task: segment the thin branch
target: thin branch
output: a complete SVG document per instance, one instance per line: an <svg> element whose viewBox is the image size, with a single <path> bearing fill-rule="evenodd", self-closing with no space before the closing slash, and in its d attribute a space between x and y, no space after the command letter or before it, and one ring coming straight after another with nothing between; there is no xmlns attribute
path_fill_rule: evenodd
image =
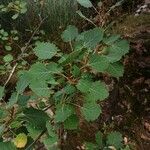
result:
<svg viewBox="0 0 150 150"><path fill-rule="evenodd" d="M46 18L45 18L43 19L42 19L37 27L34 31L27 43L26 42L25 47L22 47L21 50L22 51L20 55L18 56L17 60L20 60L24 53L27 49L31 42L34 36L38 31L42 24Z"/></svg>
<svg viewBox="0 0 150 150"><path fill-rule="evenodd" d="M22 59L22 57L24 53L27 49L30 44L30 43L32 40L34 36L37 32L46 18L45 18L42 20L41 21L38 26L35 30L32 35L28 41L25 45L25 47L22 47L21 51L22 51L20 55L18 57L16 61ZM10 80L12 76L15 71L16 68L18 64L17 62L12 69L12 70L7 80L4 85L4 87L7 85Z"/></svg>
<svg viewBox="0 0 150 150"><path fill-rule="evenodd" d="M12 76L15 71L16 68L18 64L17 62L12 69L10 74L4 85L4 87L7 85L10 80Z"/></svg>
<svg viewBox="0 0 150 150"><path fill-rule="evenodd" d="M67 103L75 106L79 108L83 108L83 107L77 104L71 102L67 102Z"/></svg>
<svg viewBox="0 0 150 150"><path fill-rule="evenodd" d="M43 130L35 140L24 150L28 150L39 140L42 136L43 135L44 135L47 130Z"/></svg>
<svg viewBox="0 0 150 150"><path fill-rule="evenodd" d="M98 15L100 15L99 11L98 11L94 5L92 6L95 11Z"/></svg>
<svg viewBox="0 0 150 150"><path fill-rule="evenodd" d="M71 40L69 43L71 48L71 51L73 51L73 48Z"/></svg>
<svg viewBox="0 0 150 150"><path fill-rule="evenodd" d="M94 25L96 27L98 26L91 20L84 15L82 13L79 9L78 11L75 12L80 16L80 17Z"/></svg>
<svg viewBox="0 0 150 150"><path fill-rule="evenodd" d="M55 105L53 104L51 105L50 105L44 108L43 111L46 111Z"/></svg>

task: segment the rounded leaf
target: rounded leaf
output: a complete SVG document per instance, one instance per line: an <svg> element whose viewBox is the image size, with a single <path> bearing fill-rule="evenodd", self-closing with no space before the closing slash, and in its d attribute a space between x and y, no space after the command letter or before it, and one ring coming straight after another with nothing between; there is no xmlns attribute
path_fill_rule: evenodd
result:
<svg viewBox="0 0 150 150"><path fill-rule="evenodd" d="M77 0L77 1L80 5L84 7L89 8L93 6L90 0Z"/></svg>
<svg viewBox="0 0 150 150"><path fill-rule="evenodd" d="M102 113L101 108L98 104L94 103L85 103L82 108L81 111L83 115L87 121L93 121L97 119L101 113L101 111Z"/></svg>
<svg viewBox="0 0 150 150"><path fill-rule="evenodd" d="M95 55L97 54L93 55L90 57L89 64L92 68L93 69L94 69L99 72L104 72L108 67L109 66L109 62L107 58L103 56L99 55Z"/></svg>
<svg viewBox="0 0 150 150"><path fill-rule="evenodd" d="M13 56L10 54L6 54L8 55L5 55L3 59L5 63L6 62L7 63L12 61L13 60Z"/></svg>
<svg viewBox="0 0 150 150"><path fill-rule="evenodd" d="M21 134L18 134L16 138L14 140L14 145L18 148L24 148L27 143L27 135L23 133L19 133Z"/></svg>
<svg viewBox="0 0 150 150"><path fill-rule="evenodd" d="M54 44L46 42L38 42L36 46L33 50L36 56L41 59L50 59L57 54L58 49Z"/></svg>
<svg viewBox="0 0 150 150"><path fill-rule="evenodd" d="M69 25L66 30L62 33L61 38L62 38L64 42L69 42L75 39L78 35L78 30L75 26Z"/></svg>

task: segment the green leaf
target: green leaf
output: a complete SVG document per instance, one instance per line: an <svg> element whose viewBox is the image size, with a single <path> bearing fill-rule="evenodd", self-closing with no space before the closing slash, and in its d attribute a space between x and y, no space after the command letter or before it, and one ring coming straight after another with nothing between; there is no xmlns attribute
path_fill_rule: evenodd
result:
<svg viewBox="0 0 150 150"><path fill-rule="evenodd" d="M105 44L110 45L117 41L118 39L119 41L120 35L111 35L111 36L104 38L103 41Z"/></svg>
<svg viewBox="0 0 150 150"><path fill-rule="evenodd" d="M99 55L95 54L91 56L89 61L89 65L93 68L91 69L94 69L99 72L103 72L108 68L109 64L109 62L106 57Z"/></svg>
<svg viewBox="0 0 150 150"><path fill-rule="evenodd" d="M49 73L53 74L57 74L62 72L62 67L61 67L56 63L52 62L54 63L49 63L46 67Z"/></svg>
<svg viewBox="0 0 150 150"><path fill-rule="evenodd" d="M90 0L77 0L77 1L80 5L84 7L89 8L93 6Z"/></svg>
<svg viewBox="0 0 150 150"><path fill-rule="evenodd" d="M51 137L55 137L56 135L52 126L49 121L46 122L46 126L49 136Z"/></svg>
<svg viewBox="0 0 150 150"><path fill-rule="evenodd" d="M0 101L4 95L4 87L0 86Z"/></svg>
<svg viewBox="0 0 150 150"><path fill-rule="evenodd" d="M124 73L124 67L121 63L117 62L115 63L109 64L108 68L106 69L106 73L107 72L114 77L122 77Z"/></svg>
<svg viewBox="0 0 150 150"><path fill-rule="evenodd" d="M92 101L103 100L109 96L109 94L105 84L102 82L96 81L98 82L92 82L89 80L84 79L80 79L77 85L76 85L78 90L82 91L81 92L86 94L86 100L90 102Z"/></svg>
<svg viewBox="0 0 150 150"><path fill-rule="evenodd" d="M79 76L81 72L79 67L75 65L72 67L72 73L74 77L78 77Z"/></svg>
<svg viewBox="0 0 150 150"><path fill-rule="evenodd" d="M17 150L13 143L9 142L0 142L0 149L3 150Z"/></svg>
<svg viewBox="0 0 150 150"><path fill-rule="evenodd" d="M3 124L4 125L0 125L0 137L1 137L5 129L5 125Z"/></svg>
<svg viewBox="0 0 150 150"><path fill-rule="evenodd" d="M103 144L103 135L100 131L96 133L95 137L96 143L97 143L99 147L101 147L102 150Z"/></svg>
<svg viewBox="0 0 150 150"><path fill-rule="evenodd" d="M0 38L4 41L8 40L8 37L2 37Z"/></svg>
<svg viewBox="0 0 150 150"><path fill-rule="evenodd" d="M89 90L92 83L90 80L82 79L81 78L76 86L79 91L83 93L87 93Z"/></svg>
<svg viewBox="0 0 150 150"><path fill-rule="evenodd" d="M75 51L74 51L66 56L66 57L61 63L61 65L65 65L69 63L71 63L77 59L75 58L77 58L82 55L85 51L85 50L80 49Z"/></svg>
<svg viewBox="0 0 150 150"><path fill-rule="evenodd" d="M13 60L13 56L10 54L8 54L3 57L4 62L6 62L7 63L12 61Z"/></svg>
<svg viewBox="0 0 150 150"><path fill-rule="evenodd" d="M37 80L35 81L39 80L43 80L44 81L48 79L50 72L47 68L43 63L38 62L34 64L33 64L30 69L29 72L29 76L31 79L32 80Z"/></svg>
<svg viewBox="0 0 150 150"><path fill-rule="evenodd" d="M39 129L45 129L46 127L46 122L50 119L46 113L44 111L35 109L33 108L26 108L23 112L25 116L25 117L24 119L28 121L28 123L34 127L38 128Z"/></svg>
<svg viewBox="0 0 150 150"><path fill-rule="evenodd" d="M102 113L101 108L98 104L94 103L85 103L82 108L81 111L83 115L87 121L93 121L97 119L101 113L101 111Z"/></svg>
<svg viewBox="0 0 150 150"><path fill-rule="evenodd" d="M65 93L69 95L75 93L76 92L76 88L72 85L69 84L65 86L64 89L63 89Z"/></svg>
<svg viewBox="0 0 150 150"><path fill-rule="evenodd" d="M15 41L19 40L19 37L17 36L15 37L13 37L14 42Z"/></svg>
<svg viewBox="0 0 150 150"><path fill-rule="evenodd" d="M53 96L53 98L56 102L60 102L60 101L62 98L64 94L62 90L58 90L60 91L55 92Z"/></svg>
<svg viewBox="0 0 150 150"><path fill-rule="evenodd" d="M62 38L64 42L69 42L75 39L78 35L78 30L75 26L71 25L67 26L67 29L62 33L61 38Z"/></svg>
<svg viewBox="0 0 150 150"><path fill-rule="evenodd" d="M106 99L109 95L109 93L106 87L105 83L97 81L98 82L95 82L91 85L90 86L88 91L89 91L86 95L86 100L90 102L93 101L102 100Z"/></svg>
<svg viewBox="0 0 150 150"><path fill-rule="evenodd" d="M0 108L0 122L4 120L4 118L6 118L8 114L8 111L4 108Z"/></svg>
<svg viewBox="0 0 150 150"><path fill-rule="evenodd" d="M129 146L130 145L126 145L126 147L125 148L121 148L121 150L131 150Z"/></svg>
<svg viewBox="0 0 150 150"><path fill-rule="evenodd" d="M73 115L71 116L65 120L64 124L64 128L68 130L72 130L77 129L77 128L79 124L79 120L77 116L75 115Z"/></svg>
<svg viewBox="0 0 150 150"><path fill-rule="evenodd" d="M10 124L10 128L13 129L17 129L21 127L22 127L22 122L21 122L18 120L12 120L14 121Z"/></svg>
<svg viewBox="0 0 150 150"><path fill-rule="evenodd" d="M121 40L114 43L114 44L110 46L106 49L108 53L106 56L106 57L108 60L108 61L112 63L115 62L119 61L122 57L123 56L127 53L129 52L129 45L128 41L124 40Z"/></svg>
<svg viewBox="0 0 150 150"><path fill-rule="evenodd" d="M38 134L39 136L42 131L41 129L35 128L36 127L30 124L29 123L26 127L28 132L28 134L34 141L38 136Z"/></svg>
<svg viewBox="0 0 150 150"><path fill-rule="evenodd" d="M9 33L8 35L8 32L4 31L3 34L4 37L8 37Z"/></svg>
<svg viewBox="0 0 150 150"><path fill-rule="evenodd" d="M7 51L11 51L12 49L12 47L8 45L6 45L5 48Z"/></svg>
<svg viewBox="0 0 150 150"><path fill-rule="evenodd" d="M70 116L74 113L74 110L72 106L68 105L64 105L62 106L58 106L55 113L55 117L53 118L55 118L55 122L63 122Z"/></svg>
<svg viewBox="0 0 150 150"><path fill-rule="evenodd" d="M50 137L46 138L43 142L47 150L58 150L57 147L57 145L56 145L59 139L58 140L58 136L52 137L48 136Z"/></svg>
<svg viewBox="0 0 150 150"><path fill-rule="evenodd" d="M117 149L120 149L122 146L123 138L120 132L118 132L114 131L116 132L111 132L107 137L107 142L106 142L108 146L113 146Z"/></svg>
<svg viewBox="0 0 150 150"><path fill-rule="evenodd" d="M57 51L60 51L58 49L54 44L46 42L38 42L36 46L33 50L36 56L41 59L50 59L56 55L57 53Z"/></svg>
<svg viewBox="0 0 150 150"><path fill-rule="evenodd" d="M39 82L35 81L31 82L29 86L32 91L37 95L41 97L49 97L51 93L51 92L47 84L41 80L37 81Z"/></svg>
<svg viewBox="0 0 150 150"><path fill-rule="evenodd" d="M84 47L89 48L95 48L99 42L101 42L103 38L104 33L102 29L97 27L96 28L86 31L82 33L78 36L77 41L81 41L79 40L83 41L84 45L83 43Z"/></svg>
<svg viewBox="0 0 150 150"><path fill-rule="evenodd" d="M16 89L19 94L22 94L27 86L29 85L29 78L25 72L24 74L20 76L17 82Z"/></svg>
<svg viewBox="0 0 150 150"><path fill-rule="evenodd" d="M60 83L56 81L54 75L49 75L49 78L47 79L47 83L52 85L56 85L60 84Z"/></svg>
<svg viewBox="0 0 150 150"><path fill-rule="evenodd" d="M13 93L12 94L7 105L7 108L10 108L14 106L14 104L16 104L17 103L19 94L15 92Z"/></svg>
<svg viewBox="0 0 150 150"><path fill-rule="evenodd" d="M62 67L58 66L59 65L55 63L51 63L46 66L42 63L36 62L38 63L33 64L30 69L28 73L29 80L30 84L29 86L32 90L34 92L39 96L42 96L49 97L50 93L50 91L48 87L47 83L52 84L57 84L53 76L53 74L57 74L61 72L62 72ZM37 82L38 81L40 82Z"/></svg>
<svg viewBox="0 0 150 150"><path fill-rule="evenodd" d="M1 9L2 12L6 12L7 10L7 8L5 7Z"/></svg>
<svg viewBox="0 0 150 150"><path fill-rule="evenodd" d="M67 59L68 55L69 54L63 54L59 60L58 63L62 63L63 62Z"/></svg>
<svg viewBox="0 0 150 150"><path fill-rule="evenodd" d="M93 75L89 72L82 72L81 80L82 79L88 80L92 82L93 80Z"/></svg>
<svg viewBox="0 0 150 150"><path fill-rule="evenodd" d="M22 107L26 107L27 106L27 102L30 100L30 96L26 95L19 95L18 100L18 105Z"/></svg>
<svg viewBox="0 0 150 150"><path fill-rule="evenodd" d="M22 8L20 12L22 14L26 13L27 9L28 8Z"/></svg>
<svg viewBox="0 0 150 150"><path fill-rule="evenodd" d="M86 142L85 145L86 150L98 150L98 146L96 144L88 142Z"/></svg>
<svg viewBox="0 0 150 150"><path fill-rule="evenodd" d="M18 18L19 17L19 13L16 13L16 14L12 16L13 21L14 20Z"/></svg>

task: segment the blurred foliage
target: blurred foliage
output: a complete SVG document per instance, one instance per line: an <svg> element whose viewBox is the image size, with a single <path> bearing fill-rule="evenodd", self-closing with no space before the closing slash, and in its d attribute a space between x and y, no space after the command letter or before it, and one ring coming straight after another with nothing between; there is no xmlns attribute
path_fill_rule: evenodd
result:
<svg viewBox="0 0 150 150"><path fill-rule="evenodd" d="M76 21L76 16L77 4L76 0L63 0L59 1L53 0L22 0L21 2L17 1L9 0L0 0L0 5L4 5L6 9L10 5L10 1L12 3L22 3L22 4L26 3L27 10L28 10L26 14L23 14L19 16L18 13L14 13L14 8L13 10L11 9L7 12L9 13L2 14L4 13L0 13L0 20L1 20L0 24L8 29L12 28L12 27L22 31L22 33L25 29L29 29L32 30L42 19L46 19L44 21L44 25L43 25L48 31L48 32L52 31L57 30L60 28L62 28L69 24L77 22ZM13 15L15 20L15 21L9 18ZM25 10L24 6L22 11L24 12Z"/></svg>

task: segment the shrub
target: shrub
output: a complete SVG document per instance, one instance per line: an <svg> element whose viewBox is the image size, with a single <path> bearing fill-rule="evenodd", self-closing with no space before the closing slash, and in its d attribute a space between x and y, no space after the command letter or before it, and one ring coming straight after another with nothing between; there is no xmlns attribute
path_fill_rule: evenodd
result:
<svg viewBox="0 0 150 150"><path fill-rule="evenodd" d="M0 146L6 149L10 149L23 148L30 149L37 140L40 139L47 149L54 149L54 147L58 146L60 138L58 134L60 130L75 130L79 128L80 116L88 122L95 121L101 115L102 111L100 103L109 97L109 90L106 84L102 79L103 76L111 76L117 78L123 76L124 71L121 59L129 52L129 43L118 35L107 35L104 29L98 27L85 31L79 32L75 25L68 25L61 35L62 43L68 45L67 51L61 50L58 46L51 42L47 41L36 41L32 46L30 43L31 37L27 43L22 49L21 54L17 59L16 64L12 67L10 75L4 85L0 87L0 97L1 101L0 116L0 134L2 137L2 142L0 142ZM119 149L122 145L122 135L117 132L112 132L107 137L106 146L114 146ZM7 94L6 86L15 70L18 70L18 77L16 85L11 92L11 95L9 99L5 99L5 95ZM19 69L18 65L24 61L25 57L29 56L27 49L30 47L30 53L35 55L36 58L33 63ZM89 0L85 1L77 0L81 5L87 7L92 7L92 4ZM12 59L8 56L9 60L7 63L11 66ZM8 140L8 135L11 139L7 142L3 142ZM111 140L115 137L119 140ZM100 141L96 143L99 144Z"/></svg>

